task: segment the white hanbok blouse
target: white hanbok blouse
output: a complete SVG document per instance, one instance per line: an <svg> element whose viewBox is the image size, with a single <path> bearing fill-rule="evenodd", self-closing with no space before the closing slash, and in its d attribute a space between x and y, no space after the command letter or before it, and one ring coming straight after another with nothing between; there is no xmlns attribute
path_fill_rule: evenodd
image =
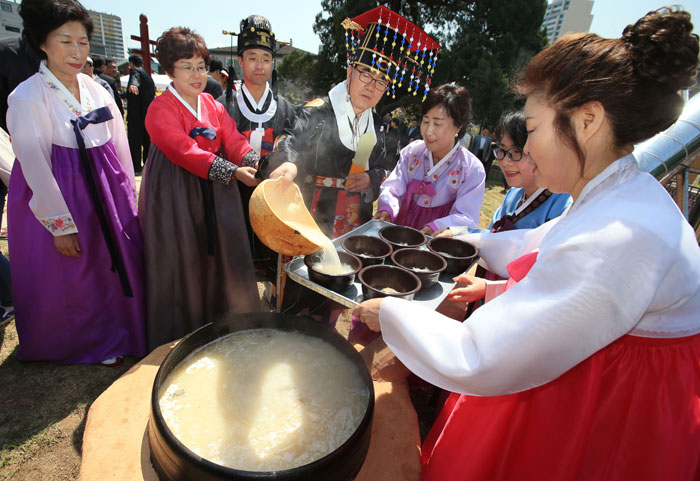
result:
<svg viewBox="0 0 700 481"><path fill-rule="evenodd" d="M81 103L77 100L51 72L43 61L38 72L18 86L8 98L7 124L10 132L13 150L21 167L26 181L32 192L30 207L36 218L55 236L79 232L52 172L52 145L78 149L76 138L71 120L103 106L108 106L113 116L112 120L99 124L90 124L83 131L86 149L104 145L111 139L115 147L119 160L135 189L134 172L123 120L112 96L104 88L82 73L78 74Z"/></svg>
<svg viewBox="0 0 700 481"><path fill-rule="evenodd" d="M387 297L381 305L380 318L383 336L390 348L409 369L425 380L450 391L475 395L502 395L533 388L553 380L599 350L626 334L648 337L683 337L700 333L700 250L693 230L663 187L650 175L639 170L633 157L629 155L616 161L588 183L567 213L535 229L521 229L498 233L473 234L460 237L476 245L487 268L505 278L507 264L525 254L539 249L538 259L525 278L503 294L481 307L463 324L406 301Z"/></svg>

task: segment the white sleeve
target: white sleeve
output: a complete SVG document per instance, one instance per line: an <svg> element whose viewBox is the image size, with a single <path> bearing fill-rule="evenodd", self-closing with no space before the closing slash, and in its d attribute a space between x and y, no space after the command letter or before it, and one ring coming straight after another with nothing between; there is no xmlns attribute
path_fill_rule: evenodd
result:
<svg viewBox="0 0 700 481"><path fill-rule="evenodd" d="M15 157L10 140L9 136L6 131L0 128L0 180L7 186L9 186L9 181Z"/></svg>
<svg viewBox="0 0 700 481"><path fill-rule="evenodd" d="M504 278L508 278L507 266L510 262L527 253L535 251L540 245L545 236L559 221L563 217L558 217L533 229L517 229L499 232L487 232L459 235L455 237L468 242L477 248L479 257L479 264L488 270Z"/></svg>
<svg viewBox="0 0 700 481"><path fill-rule="evenodd" d="M52 172L52 164L51 160L53 129L52 122L57 121L49 115L48 108L40 102L20 96L11 95L8 100L7 124L10 132L13 150L21 166L24 177L33 195L28 205L37 219L55 236L77 233L77 228Z"/></svg>
<svg viewBox="0 0 700 481"><path fill-rule="evenodd" d="M629 332L642 318L674 259L674 251L652 234L637 231L625 233L613 225L594 233L580 233L566 241L541 251L536 262L525 278L502 295L481 307L463 324L412 303L396 299L386 299L381 305L380 318L383 337L396 356L412 371L427 381L450 391L485 396L508 394L536 387L555 379L597 351ZM634 243L624 241L630 236L635 239Z"/></svg>
<svg viewBox="0 0 700 481"><path fill-rule="evenodd" d="M485 279L486 289L484 300L485 303L491 302L491 301L505 292L506 288L507 280L502 280L494 281Z"/></svg>

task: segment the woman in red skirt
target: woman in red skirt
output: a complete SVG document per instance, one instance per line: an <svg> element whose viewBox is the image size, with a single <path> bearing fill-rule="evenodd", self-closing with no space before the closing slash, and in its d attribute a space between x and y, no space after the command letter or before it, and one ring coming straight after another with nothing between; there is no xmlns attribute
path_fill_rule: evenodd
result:
<svg viewBox="0 0 700 481"><path fill-rule="evenodd" d="M453 392L423 446L423 480L699 480L700 476L700 250L694 232L662 186L652 176L640 171L632 154L633 145L671 126L684 106L678 91L691 85L698 59L698 43L688 13L664 9L651 13L625 29L621 39L603 39L591 33L566 36L536 56L526 68L517 90L527 97L525 116L529 135L525 148L537 170L537 183L551 191L570 193L575 201L567 213L535 229L463 236L478 247L486 268L510 280L510 288L460 323L402 300L390 298L365 302L353 312L381 335L404 365L428 382ZM484 284L473 284L475 298L483 297Z"/></svg>

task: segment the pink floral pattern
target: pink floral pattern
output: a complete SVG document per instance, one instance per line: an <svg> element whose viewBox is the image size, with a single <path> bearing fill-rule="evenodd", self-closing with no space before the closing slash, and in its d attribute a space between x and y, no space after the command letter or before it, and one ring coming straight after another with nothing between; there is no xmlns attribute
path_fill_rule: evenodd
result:
<svg viewBox="0 0 700 481"><path fill-rule="evenodd" d="M39 219L43 226L53 234L57 232L63 232L75 229L75 224L70 214L60 216L51 218Z"/></svg>
<svg viewBox="0 0 700 481"><path fill-rule="evenodd" d="M414 155L413 158L409 164L408 169L409 172L412 173L421 167L421 161L419 160L418 159L416 155Z"/></svg>

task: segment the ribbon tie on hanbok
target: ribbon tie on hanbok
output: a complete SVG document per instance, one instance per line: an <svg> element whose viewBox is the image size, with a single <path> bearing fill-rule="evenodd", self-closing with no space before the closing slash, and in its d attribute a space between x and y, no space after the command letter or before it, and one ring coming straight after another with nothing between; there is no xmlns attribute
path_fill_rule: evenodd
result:
<svg viewBox="0 0 700 481"><path fill-rule="evenodd" d="M426 195L432 197L436 194L435 188L433 183L419 180L413 180L408 184L404 198L398 214L395 223L402 226L406 217L407 217L413 195Z"/></svg>
<svg viewBox="0 0 700 481"><path fill-rule="evenodd" d="M215 242L217 229L216 220L214 214L214 199L212 181L208 179L199 178L200 188L202 193L206 228L207 242L207 249L208 255L213 257L215 254L216 246ZM215 140L217 137L216 131L208 127L200 126L194 128L190 131L189 136L194 139L199 136L203 137L209 140Z"/></svg>
<svg viewBox="0 0 700 481"><path fill-rule="evenodd" d="M113 118L111 111L106 106L93 110L85 115L71 120L73 127L87 181L89 192L112 263L111 270L117 272L124 295L133 298L133 294L122 255L118 247L115 235L108 221L101 199L88 153L86 148L82 131L89 125L103 123Z"/></svg>

